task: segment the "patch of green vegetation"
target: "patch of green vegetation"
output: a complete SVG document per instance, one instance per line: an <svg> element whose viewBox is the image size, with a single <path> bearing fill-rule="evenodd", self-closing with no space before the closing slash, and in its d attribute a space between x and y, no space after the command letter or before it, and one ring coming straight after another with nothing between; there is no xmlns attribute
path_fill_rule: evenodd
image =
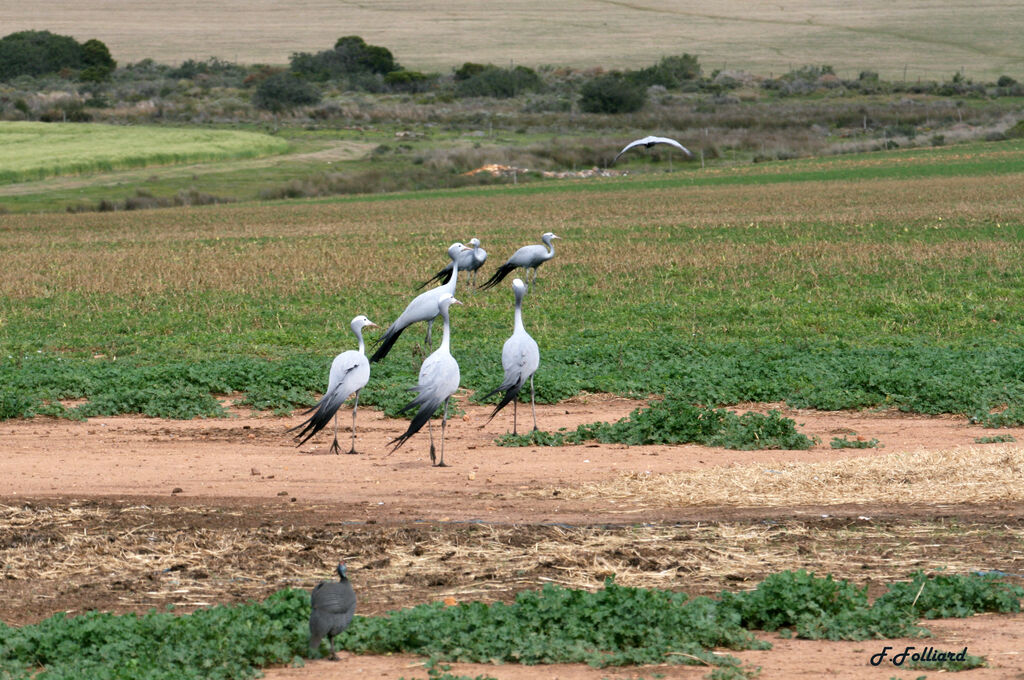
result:
<svg viewBox="0 0 1024 680"><path fill-rule="evenodd" d="M286 590L270 596L264 602L233 606L217 606L180 616L173 613L152 611L143 615L90 612L73 618L58 614L35 625L14 628L0 624L0 677L12 679L69 680L80 678L108 678L112 680L231 680L257 677L259 668L277 664L302 663L301 656L308 645L309 596L304 591Z"/></svg>
<svg viewBox="0 0 1024 680"><path fill-rule="evenodd" d="M490 676L481 674L473 677L462 675L456 676L449 672L452 666L439 662L436 658L432 657L423 665L427 671L427 676L428 680L498 680ZM401 676L398 680L406 680L405 676Z"/></svg>
<svg viewBox="0 0 1024 680"><path fill-rule="evenodd" d="M836 449L845 449L850 448L854 449L877 448L880 446L879 440L875 438L868 440L861 438L850 440L845 435L842 437L834 437L830 443L831 448Z"/></svg>
<svg viewBox="0 0 1024 680"><path fill-rule="evenodd" d="M1004 435L986 436L974 438L974 443L981 444L1004 443L1008 443L1017 441L1013 435Z"/></svg>
<svg viewBox="0 0 1024 680"><path fill-rule="evenodd" d="M891 585L886 593L878 598L876 605L890 606L898 610L913 611L917 617L928 619L949 618L961 618L984 612L1015 613L1021 611L1020 600L1024 595L1024 587L1002 582L997 574L979 574L959 575L942 573L930 575L918 570L909 581Z"/></svg>
<svg viewBox="0 0 1024 680"><path fill-rule="evenodd" d="M959 652L936 650L932 649L929 657L942 656L942 659L912 660L907 662L907 667L916 670L935 670L947 672L956 672L989 666L985 657L965 654L963 659L958 658Z"/></svg>
<svg viewBox="0 0 1024 680"><path fill-rule="evenodd" d="M695 443L741 450L772 449L809 449L815 443L812 439L796 431L794 421L773 410L765 414L750 412L740 415L726 409L699 406L676 394L669 394L663 400L654 402L648 408L635 410L629 416L614 423L599 422L580 426L574 431L545 432L537 430L523 435L505 435L495 440L501 446L564 446L594 440L604 443L620 443L630 445L674 444Z"/></svg>
<svg viewBox="0 0 1024 680"><path fill-rule="evenodd" d="M357 616L336 643L355 653L414 653L431 657L426 667L430 678L454 680L442 661L529 664L584 662L598 667L659 663L708 664L720 678L752 678L757 669L743 668L734 657L711 653L716 646L735 650L771 648L752 634L751 630L789 630L803 638L860 640L928 634L917 626L925 590L930 591L924 606L931 618L1017 611L1024 590L988 576L929 576L918 572L908 584L896 584L872 605L868 603L865 588L800 570L769 575L754 591L722 593L719 598L690 598L684 593L618 586L611 578L596 593L550 585L540 590L520 592L512 603L425 604L375 617ZM288 663L301 666L308 639L309 595L301 590L282 590L260 603L214 607L179 616L171 612L118 615L93 612L70 618L61 613L37 624L16 628L0 624L0 678L50 680L88 677L141 680L200 679L229 680L256 677L259 668ZM932 606L944 599L955 606Z"/></svg>

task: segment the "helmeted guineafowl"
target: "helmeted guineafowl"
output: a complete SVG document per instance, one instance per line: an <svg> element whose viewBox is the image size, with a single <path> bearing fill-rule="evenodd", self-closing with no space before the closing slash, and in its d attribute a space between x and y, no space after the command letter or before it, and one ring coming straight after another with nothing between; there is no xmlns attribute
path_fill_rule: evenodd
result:
<svg viewBox="0 0 1024 680"><path fill-rule="evenodd" d="M311 594L311 610L309 622L310 632L309 650L311 659L317 651L322 639L326 636L329 643L330 653L329 660L337 660L333 643L334 637L342 633L349 625L354 615L356 607L356 596L347 576L345 564L339 564L336 570L339 575L339 582L323 581L314 587Z"/></svg>

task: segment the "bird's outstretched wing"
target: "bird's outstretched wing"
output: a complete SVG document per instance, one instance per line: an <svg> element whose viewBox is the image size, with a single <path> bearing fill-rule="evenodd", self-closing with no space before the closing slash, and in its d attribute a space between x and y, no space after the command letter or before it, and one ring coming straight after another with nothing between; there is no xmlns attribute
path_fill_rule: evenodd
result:
<svg viewBox="0 0 1024 680"><path fill-rule="evenodd" d="M619 152L612 162L613 164L622 155L632 148L639 146L650 146L660 143L668 144L679 149L689 157L692 157L692 153L680 143L672 138L653 136L648 136L629 143Z"/></svg>
<svg viewBox="0 0 1024 680"><path fill-rule="evenodd" d="M673 139L665 137L648 137L648 144L652 144L661 143L671 145L680 150L689 157L692 157L692 153L680 143Z"/></svg>
<svg viewBox="0 0 1024 680"><path fill-rule="evenodd" d="M649 139L650 138L645 138L641 139L635 140L625 146L616 156L611 163L614 164L618 159L620 157L629 150L637 146L646 145Z"/></svg>

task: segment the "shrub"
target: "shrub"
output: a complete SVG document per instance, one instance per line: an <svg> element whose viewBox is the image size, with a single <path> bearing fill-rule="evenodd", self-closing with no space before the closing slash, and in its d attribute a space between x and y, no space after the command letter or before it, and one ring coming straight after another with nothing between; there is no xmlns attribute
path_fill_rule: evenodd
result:
<svg viewBox="0 0 1024 680"><path fill-rule="evenodd" d="M501 68L494 66L489 66L462 80L457 79L456 94L462 97L480 97L511 98L528 91L535 91L541 89L542 81L536 72L529 68L522 66L518 66L511 68Z"/></svg>
<svg viewBox="0 0 1024 680"><path fill-rule="evenodd" d="M646 87L658 85L671 89L678 88L684 82L698 79L702 73L697 56L686 54L677 56L664 57L658 64L640 70L627 72L626 76L630 81Z"/></svg>
<svg viewBox="0 0 1024 680"><path fill-rule="evenodd" d="M386 86L391 89L398 92L423 92L430 88L434 78L418 71L412 71L404 70L393 71L385 75L383 81Z"/></svg>
<svg viewBox="0 0 1024 680"><path fill-rule="evenodd" d="M401 69L388 48L367 44L360 36L345 36L337 40L333 49L314 54L306 53L294 53L291 58L291 69L295 72L311 79L323 81L342 78L358 74L373 74L384 75Z"/></svg>
<svg viewBox="0 0 1024 680"><path fill-rule="evenodd" d="M321 98L320 92L316 86L289 72L282 72L267 77L259 86L253 96L252 102L258 108L275 112L279 112L299 106L317 104Z"/></svg>
<svg viewBox="0 0 1024 680"><path fill-rule="evenodd" d="M585 83L581 88L580 108L585 112L610 114L629 113L640 110L646 102L646 93L643 86L629 81L622 74L614 73L594 78Z"/></svg>
<svg viewBox="0 0 1024 680"><path fill-rule="evenodd" d="M486 65L472 62L465 62L463 65L454 71L454 79L457 81L462 81L467 80L489 68Z"/></svg>
<svg viewBox="0 0 1024 680"><path fill-rule="evenodd" d="M1005 136L1007 139L1024 138L1024 118L1005 131Z"/></svg>
<svg viewBox="0 0 1024 680"><path fill-rule="evenodd" d="M113 69L113 62L105 45L96 39L88 41L88 50L72 37L57 35L47 31L23 31L10 34L0 40L0 79L7 80L23 75L38 76L57 73L64 69L79 69L84 66L99 67L109 62L109 69Z"/></svg>

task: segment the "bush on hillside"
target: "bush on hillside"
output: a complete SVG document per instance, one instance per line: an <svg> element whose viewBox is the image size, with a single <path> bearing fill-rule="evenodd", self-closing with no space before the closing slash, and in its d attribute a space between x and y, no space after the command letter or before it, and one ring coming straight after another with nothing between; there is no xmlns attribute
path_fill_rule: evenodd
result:
<svg viewBox="0 0 1024 680"><path fill-rule="evenodd" d="M470 64L466 64L462 67L463 77L459 77L459 71L456 72L456 95L463 97L479 97L510 98L529 91L536 91L542 88L543 84L539 76L534 70L524 66L516 66L512 68L502 68L491 65L485 67L481 70L476 70L474 66L472 75L467 76L465 70Z"/></svg>
<svg viewBox="0 0 1024 680"><path fill-rule="evenodd" d="M659 63L646 68L625 73L628 80L645 87L657 85L670 89L677 89L685 82L700 79L701 69L698 59L695 55L683 54L677 56L663 57Z"/></svg>
<svg viewBox="0 0 1024 680"><path fill-rule="evenodd" d="M333 49L319 52L315 54L305 53L296 53L291 56L291 69L296 73L313 80L324 81L364 74L372 74L385 75L402 68L395 60L390 50L384 47L367 44L360 36L346 36L338 39Z"/></svg>
<svg viewBox="0 0 1024 680"><path fill-rule="evenodd" d="M594 78L586 82L581 88L580 108L585 112L610 114L629 113L640 110L646 102L646 92L643 86L629 81L622 74L613 73Z"/></svg>
<svg viewBox="0 0 1024 680"><path fill-rule="evenodd" d="M316 86L290 72L281 72L272 75L263 80L252 97L253 105L261 109L276 112L280 112L300 106L317 104L321 98L320 92Z"/></svg>
<svg viewBox="0 0 1024 680"><path fill-rule="evenodd" d="M0 80L9 80L23 75L41 76L60 72L66 69L81 71L85 80L98 80L106 78L116 65L105 44L94 38L81 45L73 37L57 35L47 31L21 31L0 38Z"/></svg>

